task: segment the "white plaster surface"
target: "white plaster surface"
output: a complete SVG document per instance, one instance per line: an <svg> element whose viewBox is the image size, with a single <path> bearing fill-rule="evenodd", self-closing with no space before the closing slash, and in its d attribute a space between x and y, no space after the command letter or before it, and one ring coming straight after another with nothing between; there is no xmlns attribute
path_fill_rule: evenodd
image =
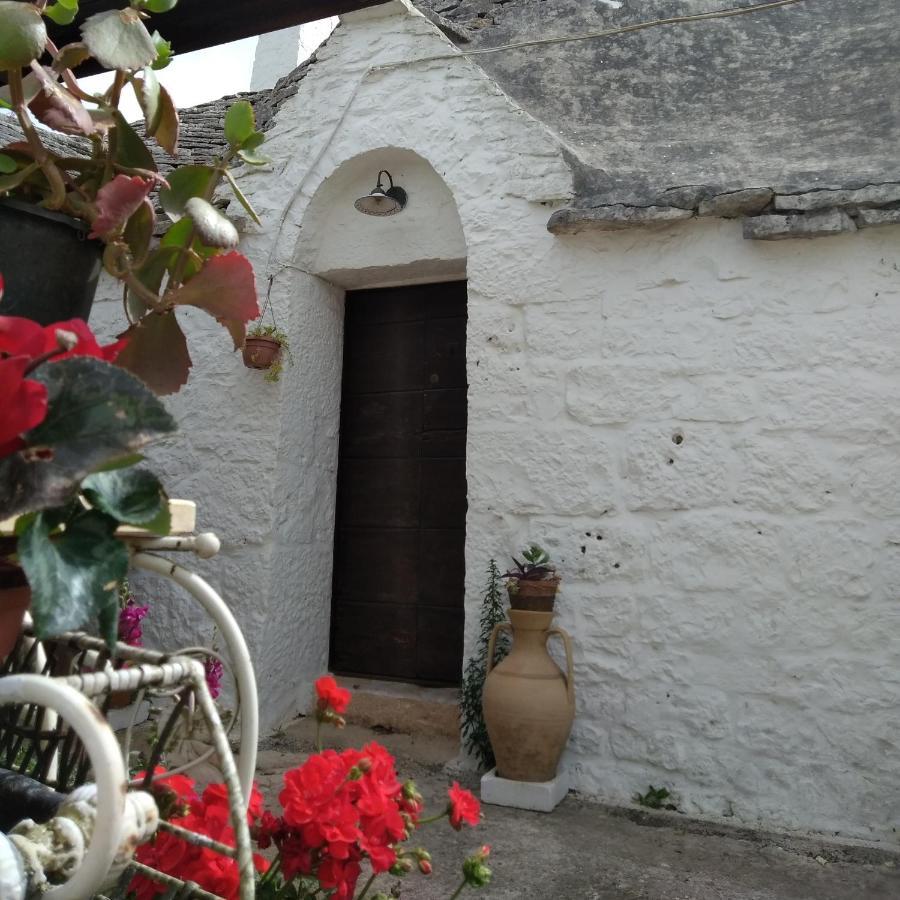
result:
<svg viewBox="0 0 900 900"><path fill-rule="evenodd" d="M301 269L337 236L306 210L317 191L344 162L391 147L418 154L446 184L456 204L467 249L469 418L467 552L467 634L474 641L485 566L532 539L546 545L560 566L559 623L574 636L578 709L564 765L573 788L624 803L649 784L668 786L686 812L863 837L887 836L897 822L900 746L900 493L897 476L900 424L897 336L900 331L900 229L879 229L819 242L743 242L739 222L696 220L659 231L554 238L544 228L554 202L571 192L571 177L555 138L501 94L468 59L384 65L453 51L431 24L394 3L392 16L369 14L338 29L269 134L267 152L278 164L239 176L265 224L242 243L292 340L296 364L275 387L243 368L219 326L195 316L193 381L172 404L183 431L158 453L173 493L199 501L199 527L219 531L224 551L203 569L234 604L256 659L266 728L307 707L311 680L326 666L342 341L342 290ZM342 268L364 268L388 257L400 284L424 262L375 229L365 246L348 246ZM180 636L191 617L173 609L165 625ZM446 258L459 252L448 234Z"/></svg>

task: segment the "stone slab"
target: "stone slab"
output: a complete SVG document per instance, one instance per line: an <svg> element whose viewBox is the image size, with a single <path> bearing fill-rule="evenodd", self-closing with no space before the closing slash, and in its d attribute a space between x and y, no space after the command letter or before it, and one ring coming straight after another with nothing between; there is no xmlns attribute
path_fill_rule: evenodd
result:
<svg viewBox="0 0 900 900"><path fill-rule="evenodd" d="M750 240L762 240L771 241L798 238L808 239L831 236L856 231L856 225L851 217L843 210L832 209L808 214L786 215L764 215L745 218L743 222L743 238Z"/></svg>
<svg viewBox="0 0 900 900"><path fill-rule="evenodd" d="M659 206L635 207L621 204L593 208L566 208L554 212L548 222L547 229L554 234L576 234L583 231L619 231L636 227L659 226L691 218L694 214L691 210Z"/></svg>
<svg viewBox="0 0 900 900"><path fill-rule="evenodd" d="M481 799L483 803L541 812L552 812L567 795L569 788L569 780L566 772L559 772L553 780L545 782L524 782L502 778L496 774L496 769L492 769L481 777Z"/></svg>

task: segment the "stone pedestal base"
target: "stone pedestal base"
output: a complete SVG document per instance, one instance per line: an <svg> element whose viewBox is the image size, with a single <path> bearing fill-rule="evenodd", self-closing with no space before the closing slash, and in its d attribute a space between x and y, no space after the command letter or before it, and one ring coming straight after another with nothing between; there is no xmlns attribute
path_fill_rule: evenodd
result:
<svg viewBox="0 0 900 900"><path fill-rule="evenodd" d="M497 776L496 769L492 769L481 777L481 801L485 803L543 812L551 812L565 797L569 789L568 778L566 772L558 772L553 780L546 782L526 782L510 780Z"/></svg>

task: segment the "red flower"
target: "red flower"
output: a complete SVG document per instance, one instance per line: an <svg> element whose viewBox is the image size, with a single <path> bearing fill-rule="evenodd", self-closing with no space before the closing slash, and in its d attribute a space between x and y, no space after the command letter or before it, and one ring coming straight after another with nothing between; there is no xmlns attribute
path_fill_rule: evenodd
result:
<svg viewBox="0 0 900 900"><path fill-rule="evenodd" d="M457 781L447 790L450 801L450 824L456 830L460 830L464 821L471 826L479 825L481 812L480 803L471 792L461 787Z"/></svg>
<svg viewBox="0 0 900 900"><path fill-rule="evenodd" d="M351 699L351 692L338 686L334 678L329 675L319 678L315 683L315 687L318 698L318 705L321 710L330 709L339 715L345 712Z"/></svg>
<svg viewBox="0 0 900 900"><path fill-rule="evenodd" d="M26 445L20 435L39 425L46 417L48 405L46 387L38 382L26 379L24 373L31 360L23 355L0 360L0 398L2 398L3 412L0 422L0 458L7 456Z"/></svg>

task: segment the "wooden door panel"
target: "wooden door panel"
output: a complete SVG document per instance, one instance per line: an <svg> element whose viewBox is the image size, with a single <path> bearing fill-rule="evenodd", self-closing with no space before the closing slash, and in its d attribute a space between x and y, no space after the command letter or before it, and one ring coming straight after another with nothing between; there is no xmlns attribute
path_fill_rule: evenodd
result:
<svg viewBox="0 0 900 900"><path fill-rule="evenodd" d="M342 458L416 458L419 454L423 428L423 405L421 392L367 394L346 397L342 409L341 452Z"/></svg>
<svg viewBox="0 0 900 900"><path fill-rule="evenodd" d="M335 565L342 573L342 577L335 581L334 600L339 603L366 602L384 604L415 605L419 594L420 548L420 532L415 529L392 530L383 528L365 529L345 529L338 530L335 549Z"/></svg>
<svg viewBox="0 0 900 900"><path fill-rule="evenodd" d="M347 300L332 611L331 668L345 674L458 684L462 665L466 491L465 468L466 423L465 314L465 284L457 283L348 293Z"/></svg>
<svg viewBox="0 0 900 900"><path fill-rule="evenodd" d="M419 461L414 459L359 459L347 458L341 460L337 515L340 527L418 528L420 503Z"/></svg>
<svg viewBox="0 0 900 900"><path fill-rule="evenodd" d="M422 459L421 464L421 490L420 517L421 527L430 529L437 528L464 529L467 505L466 494L465 459Z"/></svg>
<svg viewBox="0 0 900 900"><path fill-rule="evenodd" d="M345 345L345 364L344 368L345 390L350 394L419 390L423 388L423 367L420 353L410 353L408 347L420 348L425 338L425 327L423 322L400 322L370 325L364 328L353 329Z"/></svg>

